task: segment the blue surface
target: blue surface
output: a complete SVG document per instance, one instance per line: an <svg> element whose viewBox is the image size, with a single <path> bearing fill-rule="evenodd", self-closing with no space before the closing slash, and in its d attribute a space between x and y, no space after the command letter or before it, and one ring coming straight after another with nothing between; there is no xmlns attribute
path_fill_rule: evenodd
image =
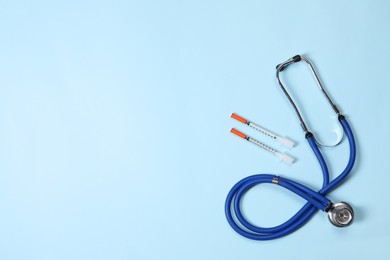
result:
<svg viewBox="0 0 390 260"><path fill-rule="evenodd" d="M388 80L390 5L389 1L315 1L296 1L284 4L268 1L61 1L0 1L0 259L260 259L328 259L329 250L338 257L361 259L390 254L390 209L386 201L390 197L388 166L390 90ZM316 190L321 187L322 175L317 162L305 140L294 114L275 81L275 65L296 54L301 54L313 61L326 88L352 127L357 143L357 164L344 184L329 194L329 199L348 201L356 210L356 223L345 229L338 229L329 223L325 214L319 212L301 229L279 240L256 242L241 237L232 230L224 216L224 200L230 188L243 177L264 172L275 173L300 182ZM286 70L284 80L301 107L309 128L324 142L331 143L337 138L338 122L303 63ZM249 192L243 202L243 211L252 223L266 227L283 223L304 204L302 199L275 185L260 185ZM287 152L299 160L290 167L253 145L229 134L230 127L235 127L280 150L285 150L265 137L229 118L233 111L298 142L298 146ZM336 149L322 149L333 179L344 167L348 159L348 143L344 142Z"/></svg>

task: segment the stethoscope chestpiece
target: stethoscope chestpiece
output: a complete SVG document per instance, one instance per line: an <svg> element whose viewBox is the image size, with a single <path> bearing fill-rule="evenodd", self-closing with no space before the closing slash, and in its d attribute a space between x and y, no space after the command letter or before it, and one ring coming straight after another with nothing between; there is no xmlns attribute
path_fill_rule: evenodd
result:
<svg viewBox="0 0 390 260"><path fill-rule="evenodd" d="M348 203L344 202L336 202L335 204L334 202L328 212L328 217L329 219L332 224L338 227L344 227L348 226L352 223L354 216L354 212L352 208Z"/></svg>

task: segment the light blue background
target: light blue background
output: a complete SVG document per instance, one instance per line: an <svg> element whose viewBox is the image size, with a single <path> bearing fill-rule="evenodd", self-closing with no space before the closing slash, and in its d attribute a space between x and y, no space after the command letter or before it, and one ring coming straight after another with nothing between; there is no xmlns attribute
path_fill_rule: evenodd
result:
<svg viewBox="0 0 390 260"><path fill-rule="evenodd" d="M390 126L389 119L390 1L359 1L150 1L0 1L0 260L37 259L329 259L329 254L336 258L365 259L374 256L383 259L389 254L390 228L388 151ZM313 61L329 93L349 121L356 135L358 151L357 162L349 179L340 187L329 195L329 199L350 201L356 211L356 223L345 229L337 229L328 222L326 214L319 212L303 227L289 236L274 241L256 242L241 237L232 230L225 219L223 208L226 194L239 179L255 173L274 173L297 180L315 189L320 187L322 179L319 167L304 138L296 117L275 81L275 65L296 54L302 54ZM316 87L306 67L300 64L287 69L283 78L301 108L310 129L324 142L331 143L337 138L338 125L333 112ZM302 199L277 186L261 185L248 192L243 206L248 218L257 225L272 226L286 220L304 204ZM260 134L229 118L233 111L298 142L298 146L287 152L299 159L295 165L287 166L271 155L229 133L230 127L235 127L280 150L286 150ZM348 157L346 141L339 148L323 150L333 178L344 168Z"/></svg>

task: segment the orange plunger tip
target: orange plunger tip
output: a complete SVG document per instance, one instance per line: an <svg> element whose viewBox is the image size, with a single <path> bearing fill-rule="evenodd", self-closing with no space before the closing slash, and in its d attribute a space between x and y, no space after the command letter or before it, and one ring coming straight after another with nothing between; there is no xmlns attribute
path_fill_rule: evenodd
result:
<svg viewBox="0 0 390 260"><path fill-rule="evenodd" d="M231 118L233 118L245 124L247 124L247 120L241 117L234 113L232 113L231 116Z"/></svg>
<svg viewBox="0 0 390 260"><path fill-rule="evenodd" d="M233 128L229 131L234 134L235 134L240 137L244 139L248 138L246 136L246 135Z"/></svg>

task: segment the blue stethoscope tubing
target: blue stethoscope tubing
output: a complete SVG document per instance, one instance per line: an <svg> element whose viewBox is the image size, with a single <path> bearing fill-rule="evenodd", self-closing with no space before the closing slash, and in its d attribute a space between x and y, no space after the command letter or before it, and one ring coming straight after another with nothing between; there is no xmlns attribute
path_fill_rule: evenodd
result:
<svg viewBox="0 0 390 260"><path fill-rule="evenodd" d="M348 139L350 154L348 164L340 175L329 183L329 173L327 165L320 151L312 134L306 138L315 155L321 167L323 176L323 184L321 189L317 192L297 182L279 176L268 174L259 174L250 176L243 179L234 185L227 196L225 204L225 214L229 224L236 232L243 236L253 240L270 240L282 237L292 233L303 225L315 214L318 208L324 212L330 201L324 196L342 182L352 170L356 156L356 147L354 137L351 129L347 121L344 116L340 115L339 120ZM274 183L277 179L277 184L291 191L306 200L307 202L297 213L284 223L275 227L265 228L254 226L245 219L240 208L240 204L244 194L251 188L262 183Z"/></svg>

